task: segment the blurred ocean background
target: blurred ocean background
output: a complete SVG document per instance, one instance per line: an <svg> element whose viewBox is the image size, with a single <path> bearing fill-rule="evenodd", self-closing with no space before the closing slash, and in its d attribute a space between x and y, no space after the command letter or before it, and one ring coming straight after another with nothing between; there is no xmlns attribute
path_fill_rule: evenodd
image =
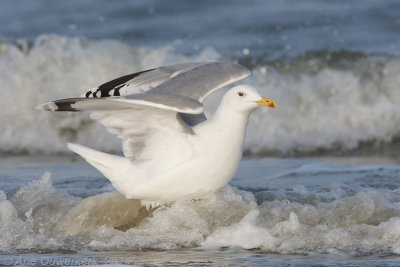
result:
<svg viewBox="0 0 400 267"><path fill-rule="evenodd" d="M96 258L98 264L107 263L106 257L137 259L136 264L277 265L351 266L356 265L399 266L400 247L400 2L396 0L376 1L318 1L314 0L294 1L121 1L91 0L54 1L4 0L0 2L0 103L0 237L0 263L20 257L38 259L90 256ZM172 64L210 59L239 63L251 69L254 75L242 82L253 84L264 95L277 101L278 108L253 112L247 131L244 160L231 184L215 193L198 196L198 201L183 199L171 206L149 212L139 208L137 202L123 199L100 174L66 149L65 142L75 142L104 151L120 153L120 141L108 133L85 113L51 113L34 110L37 105L56 99L76 96L113 78L146 69ZM210 115L222 94L216 92L205 104Z"/></svg>

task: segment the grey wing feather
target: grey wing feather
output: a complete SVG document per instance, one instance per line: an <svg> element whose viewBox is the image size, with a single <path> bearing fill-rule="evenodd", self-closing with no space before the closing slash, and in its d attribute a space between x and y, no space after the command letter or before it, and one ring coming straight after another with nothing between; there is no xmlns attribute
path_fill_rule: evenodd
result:
<svg viewBox="0 0 400 267"><path fill-rule="evenodd" d="M179 95L194 99L202 103L207 96L216 90L227 85L247 77L251 74L248 69L238 64L226 63L215 61L208 61L204 62L188 63L174 65L143 71L118 78L103 84L87 92L82 96L87 98L96 97L124 96L147 91L150 93L158 93Z"/></svg>
<svg viewBox="0 0 400 267"><path fill-rule="evenodd" d="M197 65L190 69L185 70L178 73L158 86L148 91L150 93L166 93L179 95L194 99L202 103L207 96L218 89L242 79L248 77L251 73L248 69L238 64L234 64L218 62L205 62L205 63ZM206 120L204 113L200 114L180 114L181 117L188 125L193 126L198 124Z"/></svg>
<svg viewBox="0 0 400 267"><path fill-rule="evenodd" d="M87 92L80 98L74 98L58 100L47 103L40 107L46 110L61 111L68 111L117 109L128 108L130 104L138 104L137 102L143 101L155 107L164 108L177 111L180 119L192 126L197 124L207 119L202 112L201 104L208 95L220 88L237 81L248 77L251 73L248 69L238 64L226 63L215 61L204 61L206 62L187 63L174 65L147 70L123 76L103 84Z"/></svg>
<svg viewBox="0 0 400 267"><path fill-rule="evenodd" d="M238 64L215 62L206 62L189 69L181 72L175 75L158 86L148 91L150 93L163 93L180 95L194 99L202 103L207 96L218 89L242 79L248 77L251 73L248 69Z"/></svg>
<svg viewBox="0 0 400 267"><path fill-rule="evenodd" d="M203 105L195 100L187 97L173 95L159 94L141 93L122 97L94 98L72 98L57 100L41 105L40 107L45 110L58 111L81 111L116 110L145 107L151 107L183 113L194 114L199 114L203 112Z"/></svg>
<svg viewBox="0 0 400 267"><path fill-rule="evenodd" d="M151 69L127 75L120 77L105 83L87 92L80 97L87 97L85 98L99 97L122 96L137 93L144 92L158 86L165 81L181 72L189 70L197 66L207 63L208 62L197 62L195 63L186 63Z"/></svg>
<svg viewBox="0 0 400 267"><path fill-rule="evenodd" d="M116 96L125 96L129 98L135 98L134 94L147 91L154 94L167 94L178 95L193 99L202 103L207 96L218 89L249 76L251 73L248 69L238 64L226 63L215 61L207 61L205 62L187 63L174 65L147 70L121 77L101 85L84 94L84 97L90 98ZM205 114L191 115L182 113L180 116L185 122L192 126L206 120ZM68 107L67 103L64 107Z"/></svg>
<svg viewBox="0 0 400 267"><path fill-rule="evenodd" d="M178 115L186 124L190 126L194 126L206 120L207 120L204 113L198 114L197 114L179 113Z"/></svg>

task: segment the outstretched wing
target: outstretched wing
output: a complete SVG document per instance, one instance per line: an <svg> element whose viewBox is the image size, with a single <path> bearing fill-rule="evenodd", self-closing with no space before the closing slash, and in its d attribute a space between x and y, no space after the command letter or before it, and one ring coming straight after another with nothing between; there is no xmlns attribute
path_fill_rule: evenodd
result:
<svg viewBox="0 0 400 267"><path fill-rule="evenodd" d="M187 63L174 65L147 70L117 78L87 92L82 96L87 98L98 97L123 96L146 91L150 93L179 95L194 99L202 103L207 96L218 89L242 79L248 77L251 73L248 69L238 64L226 63L215 61L204 61L206 62ZM193 126L207 119L203 113L194 115L190 114L180 113L180 118L184 120L188 125Z"/></svg>
<svg viewBox="0 0 400 267"><path fill-rule="evenodd" d="M169 79L147 92L151 93L174 94L183 96L194 99L202 103L207 96L218 89L242 79L248 77L251 73L248 69L238 64L226 63L212 61L203 63L186 70L176 73Z"/></svg>
<svg viewBox="0 0 400 267"><path fill-rule="evenodd" d="M87 92L81 96L86 98L97 97L123 96L147 91L154 93L172 94L185 96L201 102L211 93L220 88L237 81L248 77L251 73L248 69L238 64L226 63L215 61L204 61L206 62L187 63L168 66L143 71L118 78L103 84Z"/></svg>
<svg viewBox="0 0 400 267"><path fill-rule="evenodd" d="M195 100L187 97L177 95L163 94L140 93L120 97L84 98L70 98L52 101L41 105L37 108L49 111L89 111L108 110L133 109L140 107L150 107L173 111L181 113L194 114L199 114L203 112L203 108L202 104Z"/></svg>
<svg viewBox="0 0 400 267"><path fill-rule="evenodd" d="M157 160L162 159L166 163L170 160L168 154L172 150L180 155L180 159L186 158L183 155L189 155L191 151L190 137L193 133L192 129L180 118L179 113L192 114L201 114L203 111L203 106L198 102L192 99L181 96L144 93L121 97L105 98L74 98L58 100L47 103L41 106L44 110L63 111L93 111L91 117L97 120L107 128L111 133L115 134L122 139L123 150L125 157L135 160Z"/></svg>
<svg viewBox="0 0 400 267"><path fill-rule="evenodd" d="M144 92L149 90L158 86L162 83L181 72L185 72L195 67L200 65L207 64L207 62L199 62L195 63L187 63L174 65L152 69L146 70L139 72L123 76L110 81L103 84L85 93L81 97L91 98L92 97L99 97L122 96L137 93Z"/></svg>
<svg viewBox="0 0 400 267"><path fill-rule="evenodd" d="M96 119L108 129L111 133L115 134L122 139L122 146L125 157L137 161L154 161L160 164L166 164L172 160L171 153L179 155L179 160L183 160L192 154L192 149L190 140L190 136L193 135L193 131L184 121L177 119L177 112L170 110L165 110L152 107L138 107L129 109L96 111L91 114L91 118Z"/></svg>

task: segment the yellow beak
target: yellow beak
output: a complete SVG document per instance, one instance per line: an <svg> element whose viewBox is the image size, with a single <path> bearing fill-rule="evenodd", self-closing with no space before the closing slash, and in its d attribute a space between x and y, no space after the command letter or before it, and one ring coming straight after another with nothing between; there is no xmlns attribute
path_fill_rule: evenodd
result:
<svg viewBox="0 0 400 267"><path fill-rule="evenodd" d="M262 97L262 99L254 102L258 104L258 106L265 106L273 108L277 107L277 105L275 101L269 98Z"/></svg>

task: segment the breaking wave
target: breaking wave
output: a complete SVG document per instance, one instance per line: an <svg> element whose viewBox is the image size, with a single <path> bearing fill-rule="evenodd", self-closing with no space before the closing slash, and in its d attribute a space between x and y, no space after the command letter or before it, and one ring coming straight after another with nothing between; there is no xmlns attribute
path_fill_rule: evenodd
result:
<svg viewBox="0 0 400 267"><path fill-rule="evenodd" d="M245 151L256 154L275 152L286 154L296 152L310 152L322 150L347 150L356 149L365 144L381 145L393 142L400 136L400 89L400 61L398 57L385 55L368 55L346 52L329 53L315 52L286 61L265 62L261 59L254 59L243 63L252 67L253 76L244 82L253 83L263 95L275 99L278 104L278 109L259 109L252 115L248 130ZM0 117L0 153L66 153L65 142L81 143L105 151L115 151L120 149L119 142L116 138L110 135L99 125L89 119L88 114L83 113L63 114L45 112L34 110L35 106L55 99L78 96L87 90L118 76L154 67L191 61L215 59L231 61L236 59L225 58L212 48L207 48L194 55L181 54L175 50L173 45L150 49L133 47L114 40L91 41L81 38L74 38L52 35L45 35L37 38L32 45L22 40L17 43L0 43L0 79L2 94L0 101L4 115ZM217 101L210 100L211 109Z"/></svg>
<svg viewBox="0 0 400 267"><path fill-rule="evenodd" d="M117 192L110 192L85 198L69 195L66 191L54 189L50 175L46 172L41 179L33 181L8 194L0 192L0 251L77 251L83 249L106 251L111 250L171 250L197 247L205 250L228 247L235 248L254 249L285 254L331 253L343 252L358 255L366 253L400 253L400 206L399 189L377 189L346 185L341 183L331 184L312 188L297 184L291 188L276 190L263 190L253 193L228 186L214 193L203 193L180 199L172 205L148 210L140 205L138 200L127 200Z"/></svg>

